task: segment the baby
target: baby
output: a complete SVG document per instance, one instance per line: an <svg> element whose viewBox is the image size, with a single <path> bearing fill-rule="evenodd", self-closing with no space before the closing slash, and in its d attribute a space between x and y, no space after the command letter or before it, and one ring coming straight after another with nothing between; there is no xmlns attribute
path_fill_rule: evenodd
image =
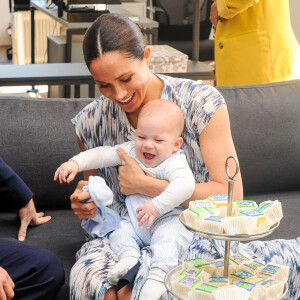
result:
<svg viewBox="0 0 300 300"><path fill-rule="evenodd" d="M99 147L82 152L60 166L55 173L54 179L63 182L71 182L79 171L120 165L125 163L119 157L117 152L119 147L123 148L131 157L135 158L142 170L148 175L159 179L168 180L169 184L161 194L154 198L139 194L131 195L126 197L126 205L128 212L119 223L119 227L110 234L110 244L112 249L120 259L108 274L108 280L111 284L115 285L121 277L127 273L138 261L140 256L140 249L149 245L152 252L151 267L149 274L140 294L140 299L159 299L166 290L164 283L166 272L178 265L179 258L184 254L192 240L193 235L180 223L178 217L182 209L179 205L191 197L195 188L195 181L184 154L180 148L183 142L181 135L184 128L184 117L182 111L177 105L170 101L158 99L151 101L144 105L140 112L137 125L135 140L111 147Z"/></svg>

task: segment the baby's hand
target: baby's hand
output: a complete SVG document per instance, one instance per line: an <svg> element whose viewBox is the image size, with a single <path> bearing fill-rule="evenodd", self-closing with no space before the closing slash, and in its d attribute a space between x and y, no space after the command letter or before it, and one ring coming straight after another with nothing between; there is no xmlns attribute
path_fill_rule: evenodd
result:
<svg viewBox="0 0 300 300"><path fill-rule="evenodd" d="M79 170L79 167L76 161L72 160L69 161L64 163L56 170L56 171L54 175L54 180L55 182L58 178L61 185L64 181L65 182L69 183L74 180L75 177Z"/></svg>
<svg viewBox="0 0 300 300"><path fill-rule="evenodd" d="M140 226L146 222L148 220L147 228L150 228L152 225L155 219L156 218L160 215L156 209L155 208L151 200L147 201L144 204L139 206L136 211L138 215L138 222L139 222L138 226Z"/></svg>

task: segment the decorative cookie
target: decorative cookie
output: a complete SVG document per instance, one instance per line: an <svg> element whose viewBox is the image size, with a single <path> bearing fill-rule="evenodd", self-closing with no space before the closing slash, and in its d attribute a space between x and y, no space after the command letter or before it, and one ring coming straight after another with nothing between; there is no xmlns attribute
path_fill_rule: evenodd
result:
<svg viewBox="0 0 300 300"><path fill-rule="evenodd" d="M248 262L250 262L250 258L249 258L244 255L240 253L236 254L235 254L231 256L230 257L230 261L234 263L236 266L237 267L242 264Z"/></svg>
<svg viewBox="0 0 300 300"><path fill-rule="evenodd" d="M217 276L223 276L224 274L224 259L219 259L211 262L212 265L213 263L216 267L215 273L212 275ZM235 264L231 261L229 261L229 274L234 273L236 270L236 264Z"/></svg>
<svg viewBox="0 0 300 300"><path fill-rule="evenodd" d="M234 203L235 209L237 214L241 211L243 210L254 209L258 206L257 205L255 201L251 200L236 200Z"/></svg>
<svg viewBox="0 0 300 300"><path fill-rule="evenodd" d="M284 282L279 281L274 279L268 279L264 278L256 282L255 283L264 289L265 293L265 297L264 300L270 300L279 299L283 293L284 289Z"/></svg>
<svg viewBox="0 0 300 300"><path fill-rule="evenodd" d="M200 285L192 289L191 295L191 299L194 300L202 299L203 300L213 300L215 299L213 293L214 291L218 289L218 286L211 285L203 283L203 284Z"/></svg>
<svg viewBox="0 0 300 300"><path fill-rule="evenodd" d="M251 272L255 274L256 274L262 270L265 266L266 265L262 263L257 260L252 260L250 261L244 262L237 267L237 271L242 271Z"/></svg>
<svg viewBox="0 0 300 300"><path fill-rule="evenodd" d="M197 258L193 259L190 259L183 262L183 266L185 267L192 268L204 271L208 273L212 276L214 273L216 269L216 266L205 260L201 258Z"/></svg>
<svg viewBox="0 0 300 300"><path fill-rule="evenodd" d="M196 284L201 284L201 280L192 276L186 275L184 275L178 279L178 278L172 281L171 284L172 291L177 295L182 298L187 298L188 295L192 288L193 288L198 285Z"/></svg>
<svg viewBox="0 0 300 300"><path fill-rule="evenodd" d="M202 200L198 200L192 201L189 202L189 208L194 208L199 207L203 208L205 207L213 211L217 208L216 207L210 200L206 199Z"/></svg>
<svg viewBox="0 0 300 300"><path fill-rule="evenodd" d="M218 209L221 206L227 206L228 200L228 196L225 194L219 194L217 195L211 195L208 197L208 201L209 199Z"/></svg>
<svg viewBox="0 0 300 300"><path fill-rule="evenodd" d="M242 281L240 281L234 284L239 287L244 289L250 293L250 295L249 300L263 300L265 296L265 288L264 290L261 286L254 283Z"/></svg>
<svg viewBox="0 0 300 300"><path fill-rule="evenodd" d="M281 220L283 216L282 207L281 203L277 200L273 201L269 200L261 203L256 209L257 211L266 215L267 219L271 221L272 223L272 225L276 223Z"/></svg>
<svg viewBox="0 0 300 300"><path fill-rule="evenodd" d="M261 213L254 209L247 209L249 210L244 210L240 211L240 215L243 215L252 218L257 218L256 229L261 225L261 223L266 222L267 218L263 213ZM256 231L258 230L254 230Z"/></svg>
<svg viewBox="0 0 300 300"><path fill-rule="evenodd" d="M207 261L200 257L198 258L189 259L184 261L183 262L183 268L195 268L195 265L204 264L210 264Z"/></svg>
<svg viewBox="0 0 300 300"><path fill-rule="evenodd" d="M199 231L200 230L205 232L216 233L223 233L224 231L224 226L222 222L223 217L219 216L212 215L201 220L200 219L198 223L200 227Z"/></svg>
<svg viewBox="0 0 300 300"><path fill-rule="evenodd" d="M206 280L203 282L205 283L216 286L226 286L230 284L229 278L228 277L218 276L212 276L210 277Z"/></svg>
<svg viewBox="0 0 300 300"><path fill-rule="evenodd" d="M233 284L239 281L253 282L257 280L257 276L254 274L249 272L243 271L236 271L238 272L231 273L229 276L230 279Z"/></svg>
<svg viewBox="0 0 300 300"><path fill-rule="evenodd" d="M177 279L182 278L182 276L188 275L193 277L198 278L202 281L204 281L209 280L207 279L211 277L211 275L203 270L198 268L199 269L185 267L185 268L182 269L176 277Z"/></svg>
<svg viewBox="0 0 300 300"><path fill-rule="evenodd" d="M183 216L185 221L188 226L190 226L196 230L200 230L199 220L200 220L211 215L214 215L214 212L209 209L205 207L204 208L200 207L197 207L193 208L187 209L183 211Z"/></svg>
<svg viewBox="0 0 300 300"><path fill-rule="evenodd" d="M284 282L288 280L289 272L289 267L273 263L268 263L262 270L257 273L257 276L261 278L270 278L275 279L279 281L283 281Z"/></svg>

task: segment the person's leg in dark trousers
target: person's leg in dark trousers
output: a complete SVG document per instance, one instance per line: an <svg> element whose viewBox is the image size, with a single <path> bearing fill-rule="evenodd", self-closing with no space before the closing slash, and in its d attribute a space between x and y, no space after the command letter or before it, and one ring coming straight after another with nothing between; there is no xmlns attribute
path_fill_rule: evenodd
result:
<svg viewBox="0 0 300 300"><path fill-rule="evenodd" d="M10 241L0 240L0 266L6 270L16 285L14 289L15 295L14 300L19 299L25 300L26 299L31 300L38 299L49 300L54 298L62 285L64 284L65 280L64 268L60 260L51 252L45 249L30 246L23 243Z"/></svg>

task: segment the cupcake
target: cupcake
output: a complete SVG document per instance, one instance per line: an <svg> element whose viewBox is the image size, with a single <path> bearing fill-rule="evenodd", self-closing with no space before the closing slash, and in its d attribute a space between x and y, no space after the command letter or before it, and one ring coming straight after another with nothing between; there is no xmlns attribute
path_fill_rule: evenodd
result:
<svg viewBox="0 0 300 300"><path fill-rule="evenodd" d="M254 209L258 206L257 205L255 201L251 200L236 200L234 203L235 209L237 214L241 211L245 210Z"/></svg>
<svg viewBox="0 0 300 300"><path fill-rule="evenodd" d="M229 286L225 286L218 289L213 292L214 298L216 300L248 300L249 298L250 293L246 290L239 287L235 285L231 285Z"/></svg>
<svg viewBox="0 0 300 300"><path fill-rule="evenodd" d="M244 263L249 262L250 262L250 258L249 258L246 256L240 253L236 253L238 254L235 254L231 256L230 255L230 260L236 267L237 269L238 267L238 266Z"/></svg>
<svg viewBox="0 0 300 300"><path fill-rule="evenodd" d="M204 219L204 218L215 214L211 210L205 207L204 208L200 207L196 207L194 208L190 208L183 211L183 215L185 223L189 226L196 230L200 230L199 220Z"/></svg>
<svg viewBox="0 0 300 300"><path fill-rule="evenodd" d="M264 289L265 296L264 300L274 300L278 299L282 296L284 289L284 282L279 281L274 279L269 279L265 278L255 282L258 286L259 286Z"/></svg>
<svg viewBox="0 0 300 300"><path fill-rule="evenodd" d="M176 273L176 278L180 279L181 277L186 275L191 276L195 278L197 278L201 280L202 281L208 280L208 279L211 275L203 270L198 268L199 269L194 268L184 267L177 275Z"/></svg>
<svg viewBox="0 0 300 300"><path fill-rule="evenodd" d="M283 216L282 207L281 203L277 200L273 201L269 200L261 203L255 210L266 215L267 219L273 224L271 225L275 224L282 219Z"/></svg>
<svg viewBox="0 0 300 300"><path fill-rule="evenodd" d="M224 226L222 222L223 217L219 216L212 215L203 219L198 222L200 228L198 229L205 232L214 233L220 234L224 232Z"/></svg>
<svg viewBox="0 0 300 300"><path fill-rule="evenodd" d="M234 284L239 287L244 289L250 293L249 300L261 300L265 299L266 294L265 289L264 290L261 286L254 283L242 281L240 281Z"/></svg>
<svg viewBox="0 0 300 300"><path fill-rule="evenodd" d="M222 206L227 206L228 200L228 196L225 194L219 194L217 195L211 195L208 197L208 201L209 200L218 208Z"/></svg>
<svg viewBox="0 0 300 300"><path fill-rule="evenodd" d="M212 265L213 263L216 267L215 273L212 275L217 276L223 276L224 274L224 259L219 259L211 262ZM236 264L235 264L231 261L229 261L229 274L234 273L236 270Z"/></svg>
<svg viewBox="0 0 300 300"><path fill-rule="evenodd" d="M222 220L224 227L224 232L227 234L233 235L244 234L252 234L256 232L257 230L257 225L256 227L257 221L257 217L237 216L231 216L227 217Z"/></svg>
<svg viewBox="0 0 300 300"><path fill-rule="evenodd" d="M192 289L191 294L191 300L199 300L197 299L206 300L214 300L215 298L213 292L219 288L218 286L211 285L204 283L202 283L202 284Z"/></svg>
<svg viewBox="0 0 300 300"><path fill-rule="evenodd" d="M203 282L198 278L196 278L192 276L186 275L184 275L179 278L174 278L174 280L172 280L171 285L172 292L180 297L180 298L187 299L192 288L196 286L201 284Z"/></svg>
<svg viewBox="0 0 300 300"><path fill-rule="evenodd" d="M237 267L237 271L242 271L251 272L255 274L256 274L262 270L265 266L266 265L262 263L257 260L250 260L252 261L248 261L244 262Z"/></svg>

